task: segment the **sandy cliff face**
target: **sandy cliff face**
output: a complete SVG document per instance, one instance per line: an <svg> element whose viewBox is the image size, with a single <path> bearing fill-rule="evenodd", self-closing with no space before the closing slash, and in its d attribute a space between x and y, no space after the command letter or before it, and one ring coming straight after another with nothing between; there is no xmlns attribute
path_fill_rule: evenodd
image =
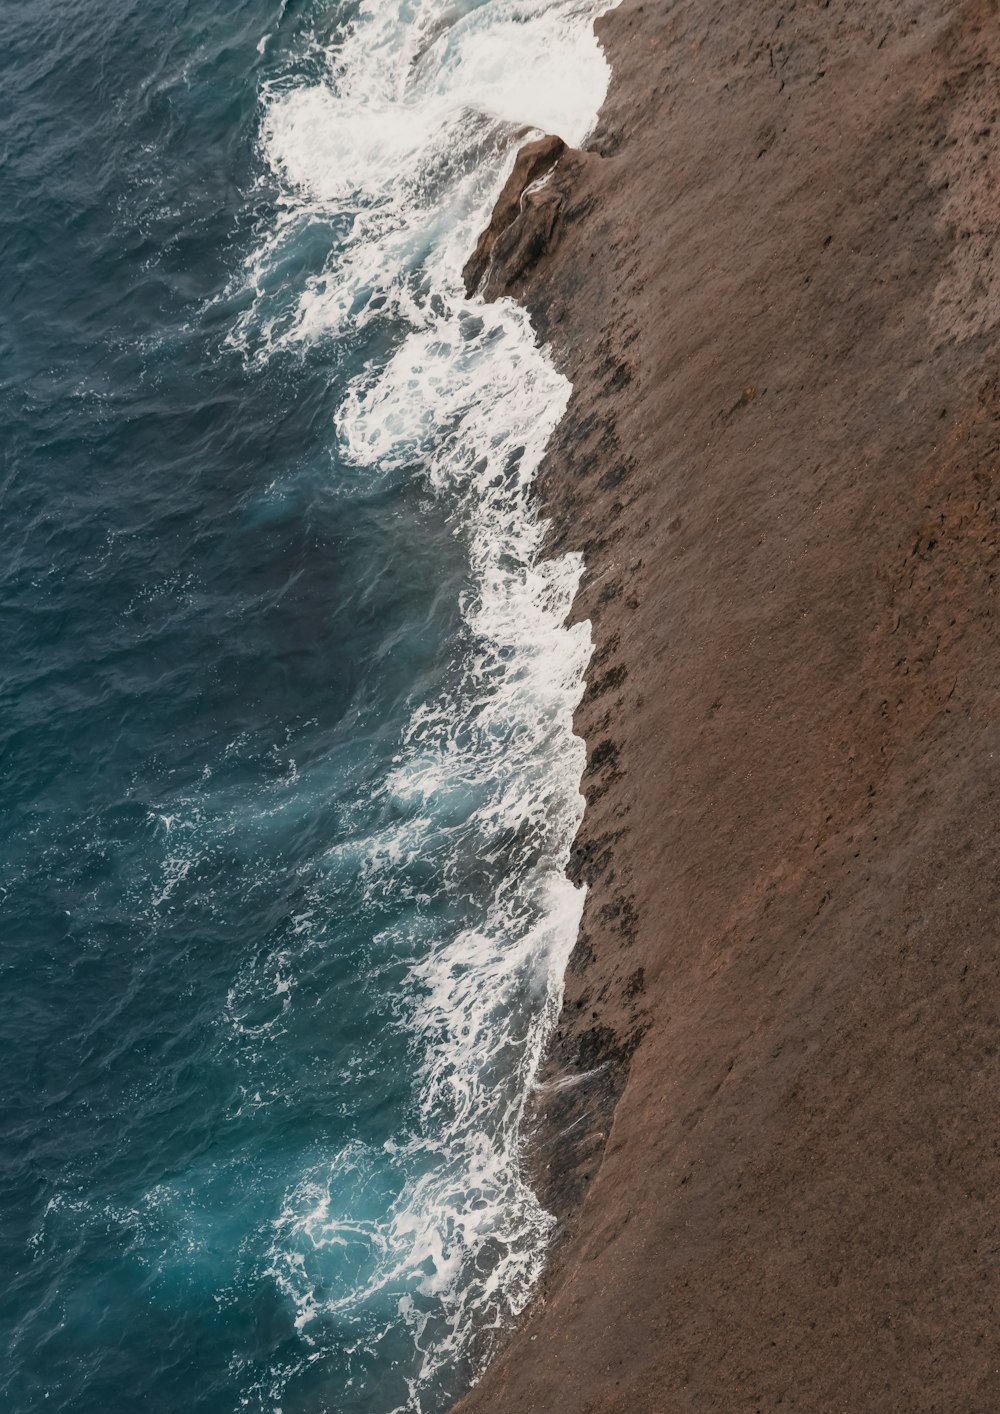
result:
<svg viewBox="0 0 1000 1414"><path fill-rule="evenodd" d="M612 91L590 151L562 154L544 190L557 214L526 262L493 278L527 300L574 382L574 400L549 458L544 490L558 545L584 548L589 569L578 612L593 619L597 647L577 725L588 741L587 814L574 862L591 887L548 1081L594 1072L579 1083L544 1091L537 1167L565 1225L546 1288L525 1327L462 1406L463 1411L884 1410L1000 1409L1000 1144L999 653L996 612L1000 489L1000 17L989 0L792 0L764 8L737 0L626 3L600 25L615 71Z"/></svg>

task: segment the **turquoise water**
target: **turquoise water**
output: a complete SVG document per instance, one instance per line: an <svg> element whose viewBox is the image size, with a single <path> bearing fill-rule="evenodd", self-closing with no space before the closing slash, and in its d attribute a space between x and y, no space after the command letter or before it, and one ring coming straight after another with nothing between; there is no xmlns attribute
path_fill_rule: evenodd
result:
<svg viewBox="0 0 1000 1414"><path fill-rule="evenodd" d="M587 10L566 5L464 5L41 0L0 13L1 206L0 757L2 761L0 1113L0 1404L14 1414L30 1411L438 1411L463 1390L538 1278L551 1225L521 1174L522 1115L583 903L563 871L580 813L581 746L570 727L590 644L587 626L563 627L580 564L544 560L527 488L568 391L519 310L465 300L458 275L526 126L584 138L607 81Z"/></svg>

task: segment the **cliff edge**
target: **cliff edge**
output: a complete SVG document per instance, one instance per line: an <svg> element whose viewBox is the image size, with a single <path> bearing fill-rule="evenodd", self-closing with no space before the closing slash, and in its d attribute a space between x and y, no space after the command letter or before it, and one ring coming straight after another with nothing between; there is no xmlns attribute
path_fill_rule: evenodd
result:
<svg viewBox="0 0 1000 1414"><path fill-rule="evenodd" d="M577 726L588 742L587 811L573 866L591 887L540 1107L536 1173L563 1223L547 1281L525 1324L461 1406L462 1413L623 1414L683 1410L994 1410L1000 1408L1000 1151L995 1114L1000 1072L1000 721L996 578L1000 565L1000 285L997 281L1000 72L1000 20L994 0L795 0L765 8L734 0L627 1L598 25L614 69L613 88L587 152L561 154L545 180L547 225L525 260L493 278L526 301L575 386L542 479L555 548L583 549L588 567L576 612L593 620L596 648Z"/></svg>

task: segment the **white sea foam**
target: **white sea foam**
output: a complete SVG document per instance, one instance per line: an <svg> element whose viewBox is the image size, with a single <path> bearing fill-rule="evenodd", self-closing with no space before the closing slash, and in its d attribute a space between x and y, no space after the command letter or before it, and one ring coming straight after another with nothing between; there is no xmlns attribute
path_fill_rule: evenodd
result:
<svg viewBox="0 0 1000 1414"><path fill-rule="evenodd" d="M287 186L281 218L247 267L252 294L237 335L260 353L391 319L396 333L391 349L351 385L335 420L343 456L357 465L422 477L446 503L471 565L462 607L464 657L440 698L415 709L385 793L399 807L374 837L347 842L369 895L397 891L407 863L427 860L440 886L460 894L470 871L485 863L498 881L474 928L388 940L410 964L411 991L404 1005L422 1097L410 1131L377 1155L358 1144L311 1167L288 1190L269 1256L269 1273L294 1305L296 1325L306 1338L318 1322L389 1301L380 1319L410 1329L415 1352L404 1409L420 1410L440 1399L445 1376L488 1348L479 1338L523 1308L539 1275L552 1222L525 1181L521 1163L525 1106L561 999L564 969L578 929L583 896L565 877L569 849L581 817L584 746L571 729L590 649L589 625L565 623L582 569L578 557L541 558L543 530L530 499L531 481L570 392L518 306L465 298L460 274L527 127L558 133L572 144L584 140L604 95L609 71L591 28L604 0L406 4L366 0L344 41L326 55L323 82L277 81L266 95L263 141L268 160ZM285 275L304 232L324 222L338 233L324 265L291 292ZM337 1250L336 1279L319 1257Z"/></svg>

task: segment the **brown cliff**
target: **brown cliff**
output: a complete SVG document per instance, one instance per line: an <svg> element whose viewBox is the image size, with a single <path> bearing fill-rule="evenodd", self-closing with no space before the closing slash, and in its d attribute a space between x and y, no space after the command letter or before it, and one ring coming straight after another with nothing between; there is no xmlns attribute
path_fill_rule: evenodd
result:
<svg viewBox="0 0 1000 1414"><path fill-rule="evenodd" d="M528 267L496 277L526 299L575 386L543 477L555 548L583 548L588 569L576 612L593 620L596 649L577 725L588 741L587 812L573 864L591 886L548 1079L591 1073L578 1084L542 1091L537 1169L564 1222L546 1284L526 1323L461 1407L463 1413L624 1414L681 1410L1000 1410L1000 1145L999 652L995 599L1000 556L1000 203L1000 18L989 0L793 0L766 7L737 0L628 1L599 24L615 79L589 151L563 156L545 187L558 211Z"/></svg>

